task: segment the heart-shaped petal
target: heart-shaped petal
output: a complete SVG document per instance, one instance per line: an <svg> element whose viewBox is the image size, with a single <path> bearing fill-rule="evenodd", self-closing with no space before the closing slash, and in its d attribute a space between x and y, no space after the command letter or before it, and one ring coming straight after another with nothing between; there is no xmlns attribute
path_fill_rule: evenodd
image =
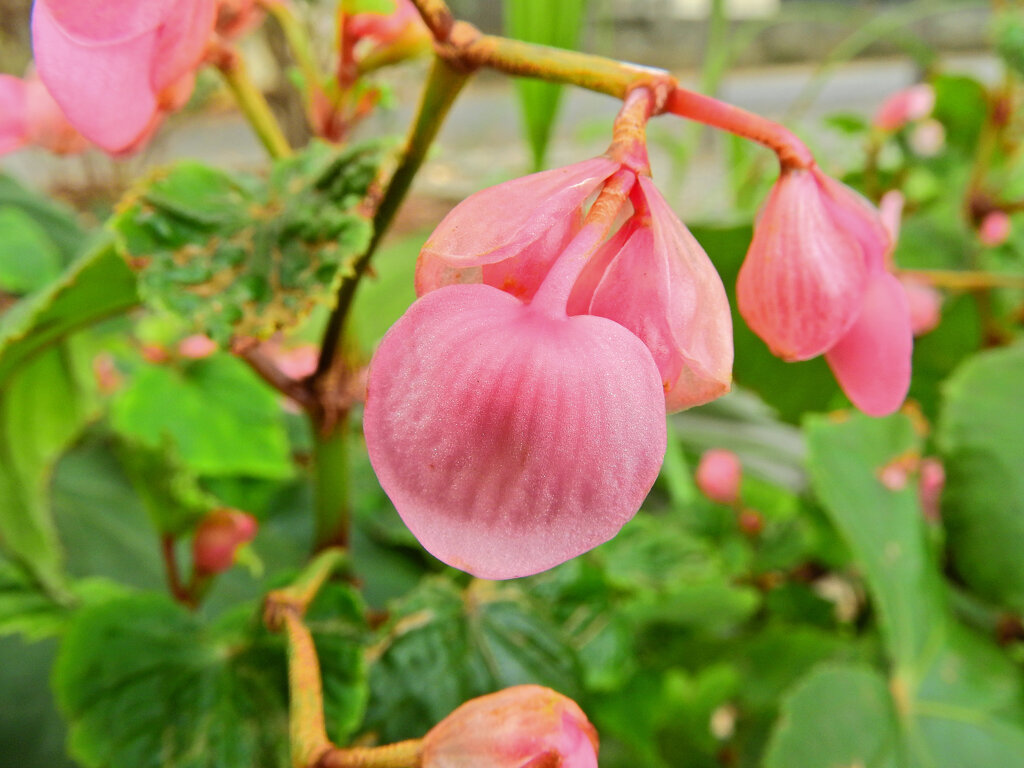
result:
<svg viewBox="0 0 1024 768"><path fill-rule="evenodd" d="M437 290L418 300L385 336L370 367L364 428L370 458L381 484L407 525L427 550L445 562L483 578L510 578L536 573L566 561L613 537L638 509L658 474L666 444L663 391L656 365L643 343L619 324L597 316L552 317L488 285L454 285Z"/></svg>

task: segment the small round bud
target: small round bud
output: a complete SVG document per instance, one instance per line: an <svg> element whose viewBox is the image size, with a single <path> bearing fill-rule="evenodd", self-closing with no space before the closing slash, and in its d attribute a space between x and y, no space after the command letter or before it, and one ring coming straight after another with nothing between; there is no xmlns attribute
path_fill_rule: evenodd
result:
<svg viewBox="0 0 1024 768"><path fill-rule="evenodd" d="M213 575L229 569L234 563L239 549L255 537L258 526L256 519L247 513L228 508L220 508L212 511L198 524L193 541L193 562L196 573L200 575Z"/></svg>
<svg viewBox="0 0 1024 768"><path fill-rule="evenodd" d="M734 504L738 498L742 471L739 460L735 453L724 449L711 449L702 455L696 473L696 483L699 489L708 499L723 504Z"/></svg>

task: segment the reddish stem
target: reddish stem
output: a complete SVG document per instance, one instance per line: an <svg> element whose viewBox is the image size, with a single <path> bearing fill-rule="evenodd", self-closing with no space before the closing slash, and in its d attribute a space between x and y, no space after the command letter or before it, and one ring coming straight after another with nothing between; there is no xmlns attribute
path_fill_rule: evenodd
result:
<svg viewBox="0 0 1024 768"><path fill-rule="evenodd" d="M814 164L814 157L804 143L785 127L763 117L705 95L690 91L677 86L668 96L665 111L724 130L760 143L775 151L784 169L808 169Z"/></svg>

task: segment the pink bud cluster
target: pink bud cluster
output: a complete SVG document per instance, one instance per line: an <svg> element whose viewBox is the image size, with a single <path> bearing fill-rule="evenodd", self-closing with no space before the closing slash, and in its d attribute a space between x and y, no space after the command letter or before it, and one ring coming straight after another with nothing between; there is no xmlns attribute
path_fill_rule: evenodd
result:
<svg viewBox="0 0 1024 768"><path fill-rule="evenodd" d="M420 297L385 336L370 366L364 427L371 462L400 515L427 550L443 561L484 578L509 578L543 571L610 539L635 513L658 475L666 444L665 413L711 400L729 390L732 360L731 321L724 289L708 258L650 181L641 138L614 142L608 155L519 179L482 191L462 202L442 221L421 252L415 281Z"/></svg>
<svg viewBox="0 0 1024 768"><path fill-rule="evenodd" d="M872 416L891 413L902 404L910 384L912 341L910 304L903 286L889 270L888 259L893 242L876 209L854 191L825 175L815 164L808 168L784 168L756 223L753 239L739 276L737 295L741 315L777 356L789 361L805 360L824 354L841 386L855 406Z"/></svg>
<svg viewBox="0 0 1024 768"><path fill-rule="evenodd" d="M193 561L196 574L202 576L210 576L227 570L234 564L239 549L256 537L258 525L254 517L238 510L227 508L220 508L212 511L201 521L195 532L193 540Z"/></svg>

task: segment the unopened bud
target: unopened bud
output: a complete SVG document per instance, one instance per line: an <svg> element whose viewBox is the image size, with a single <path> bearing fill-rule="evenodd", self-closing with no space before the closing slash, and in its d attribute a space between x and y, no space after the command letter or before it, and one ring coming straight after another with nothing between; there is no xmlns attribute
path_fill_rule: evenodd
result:
<svg viewBox="0 0 1024 768"><path fill-rule="evenodd" d="M918 491L920 503L923 515L928 522L936 522L940 520L941 511L940 501L946 478L944 467L938 458L930 457L922 460L919 469Z"/></svg>
<svg viewBox="0 0 1024 768"><path fill-rule="evenodd" d="M739 460L735 453L724 449L711 449L703 454L698 465L695 478L698 488L708 499L723 504L734 504L738 499L742 471Z"/></svg>
<svg viewBox="0 0 1024 768"><path fill-rule="evenodd" d="M202 334L193 334L181 340L178 345L178 352L183 357L191 359L200 359L208 357L217 351L218 347L217 343L207 336Z"/></svg>
<svg viewBox="0 0 1024 768"><path fill-rule="evenodd" d="M471 700L455 710L423 738L421 767L428 768L597 768L598 736L596 730L574 701L550 689L535 685L520 685Z"/></svg>
<svg viewBox="0 0 1024 768"><path fill-rule="evenodd" d="M202 520L196 530L193 541L193 562L196 573L200 575L211 575L223 572L234 564L239 549L255 537L258 526L256 519L247 513L228 508L220 508L212 511Z"/></svg>
<svg viewBox="0 0 1024 768"><path fill-rule="evenodd" d="M994 247L1005 243L1009 238L1011 231L1011 221L1009 216L1005 211L995 210L985 215L981 222L978 232L979 240L986 246Z"/></svg>

